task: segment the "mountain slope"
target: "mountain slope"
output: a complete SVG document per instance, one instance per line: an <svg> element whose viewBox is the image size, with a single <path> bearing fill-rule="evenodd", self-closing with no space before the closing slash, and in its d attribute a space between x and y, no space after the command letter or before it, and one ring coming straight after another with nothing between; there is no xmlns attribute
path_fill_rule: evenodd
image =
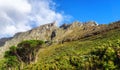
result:
<svg viewBox="0 0 120 70"><path fill-rule="evenodd" d="M9 49L10 46L16 45L20 42L25 41L23 40L28 40L32 39L37 40L43 40L49 42L54 42L59 43L67 39L67 37L71 37L69 35L73 33L71 32L78 32L77 28L78 29L81 31L82 31L82 29L86 27L87 29L88 25L90 27L96 26L97 25L93 22L89 22L85 24L77 22L73 22L73 23L67 26L65 26L57 27L55 22L52 23L43 25L39 27L33 29L26 32L21 32L14 35L14 37L6 39L3 43L2 41L4 40L2 39L1 38L0 45L1 45L0 50L0 56L2 57L4 52ZM87 31L86 29L84 33L88 32ZM78 34L80 35L84 34L82 33ZM67 27L65 30L64 27ZM74 35L76 35L75 33Z"/></svg>
<svg viewBox="0 0 120 70"><path fill-rule="evenodd" d="M48 70L50 69L55 70L59 69L74 70L80 70L78 69L84 70L88 69L89 70L105 68L103 67L100 68L96 66L95 65L93 69L92 67L93 66L89 67L90 63L91 63L93 62L85 61L86 58L86 60L91 57L90 53L96 48L101 47L104 45L109 46L109 42L114 43L114 44L117 43L117 40L120 40L120 28L116 28L118 29L113 29L106 32L101 33L97 35L94 35L89 37L83 38L79 40L76 41L66 42L62 44L52 45L48 47L40 49L39 52L38 59L36 63L28 65L27 68L25 65L25 70L41 70L39 69L44 70ZM120 42L118 42L119 43L120 45ZM96 67L97 67L96 69L95 66ZM119 67L118 69L120 69Z"/></svg>
<svg viewBox="0 0 120 70"><path fill-rule="evenodd" d="M94 22L91 21L91 22L82 23L78 22L74 22L71 24L63 24L63 25L59 27L55 26L55 23L47 24L31 30L26 32L21 33L17 33L13 38L7 39L3 42L6 43L2 46L4 47L0 47L2 51L0 52L1 54L1 56L3 56L5 51L6 51L13 45L17 46L17 44L25 40L32 40L30 39L37 40L44 40L46 44L41 48L40 49L36 56L36 61L31 63L24 66L22 67L26 70L41 70L39 69L47 70L51 69L55 70L60 69L70 69L74 70L78 69L83 68L83 70L89 68L87 69L91 68L91 70L95 69L93 68L95 64L94 65L94 60L93 60L90 62L89 63L88 59L93 59L93 57L93 55L91 58L91 51L99 46L101 47L101 46L105 44L105 45L109 46L109 42L116 43L116 41L120 39L120 22L115 22L108 25L98 25ZM96 67L96 69L99 69L99 65L94 67ZM118 67L113 67L116 68L120 68ZM99 55L98 56L95 55L97 58ZM104 65L103 67L100 68L104 68ZM119 42L118 43L119 45ZM113 61L112 62L113 64Z"/></svg>

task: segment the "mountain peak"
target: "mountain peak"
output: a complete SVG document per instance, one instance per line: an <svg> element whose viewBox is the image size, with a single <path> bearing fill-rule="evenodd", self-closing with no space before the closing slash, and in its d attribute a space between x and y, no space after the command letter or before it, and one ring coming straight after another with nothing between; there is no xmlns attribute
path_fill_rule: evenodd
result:
<svg viewBox="0 0 120 70"><path fill-rule="evenodd" d="M89 22L85 22L84 25L89 26L97 26L98 25L97 22L93 21L87 21Z"/></svg>
<svg viewBox="0 0 120 70"><path fill-rule="evenodd" d="M111 25L108 29L109 24L107 27L103 25L99 26L98 25L95 21L89 21L84 23L76 21L71 24L63 24L62 26L58 27L57 28L57 24L55 20L54 22L48 24L42 25L31 30L25 32L21 32L14 35L14 37L6 39L1 39L0 42L0 54L1 52L0 56L4 56L1 54L3 53L7 50L8 50L10 46L16 45L21 42L25 40L42 40L50 42L53 41L51 42L59 43L68 41L80 39L85 37L89 37L89 36L98 34L104 30L105 31L111 29L111 27L114 28L119 28L120 26L118 25L119 23L119 21L116 25L116 23Z"/></svg>

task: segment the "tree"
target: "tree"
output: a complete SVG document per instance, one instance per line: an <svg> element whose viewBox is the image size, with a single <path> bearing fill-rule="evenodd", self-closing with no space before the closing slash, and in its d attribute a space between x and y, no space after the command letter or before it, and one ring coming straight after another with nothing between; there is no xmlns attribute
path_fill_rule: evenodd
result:
<svg viewBox="0 0 120 70"><path fill-rule="evenodd" d="M18 45L17 52L20 57L21 57L22 61L23 61L28 64L35 59L36 53L37 53L39 49L42 45L44 42L45 41L37 40L27 40L25 41L24 41L18 44L17 47Z"/></svg>
<svg viewBox="0 0 120 70"><path fill-rule="evenodd" d="M22 64L19 64L24 62L28 64L35 59L36 55L37 52L44 42L45 41L37 40L27 40L25 41L24 41L18 44L16 48L16 46L11 46L8 51L6 51L4 56L6 60L5 63L5 67L10 70L14 68L16 68L20 70L20 65Z"/></svg>
<svg viewBox="0 0 120 70"><path fill-rule="evenodd" d="M6 51L4 56L6 60L5 63L5 67L9 69L10 70L14 67L15 69L15 67L19 67L19 62L17 58L12 51L13 50L8 50L10 51Z"/></svg>

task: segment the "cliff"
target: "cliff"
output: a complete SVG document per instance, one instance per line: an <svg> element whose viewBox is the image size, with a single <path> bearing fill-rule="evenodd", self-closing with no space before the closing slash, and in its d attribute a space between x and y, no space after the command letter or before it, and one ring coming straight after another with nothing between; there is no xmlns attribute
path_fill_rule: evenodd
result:
<svg viewBox="0 0 120 70"><path fill-rule="evenodd" d="M31 30L24 32L20 32L14 35L13 37L9 38L4 38L0 39L0 56L2 57L4 52L9 49L10 46L16 45L20 42L24 40L32 40L30 39L39 40L43 40L47 42L58 43L63 43L69 41L77 40L80 39L94 35L97 35L98 34L114 28L120 27L120 26L119 22L114 22L118 24L113 24L115 23L108 25L99 25L95 22L94 21L84 22L85 23L77 22L77 21L70 24L64 24L59 27L56 26L56 22L51 23L43 25L40 26Z"/></svg>

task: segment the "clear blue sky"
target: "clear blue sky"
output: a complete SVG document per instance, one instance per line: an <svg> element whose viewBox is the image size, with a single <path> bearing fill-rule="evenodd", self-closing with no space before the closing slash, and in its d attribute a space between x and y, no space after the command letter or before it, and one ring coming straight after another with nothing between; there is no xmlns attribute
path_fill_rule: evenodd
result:
<svg viewBox="0 0 120 70"><path fill-rule="evenodd" d="M92 20L96 21L101 24L103 23L107 23L115 21L120 20L120 0L54 0L58 6L57 9L58 11L63 10L65 14L71 15L73 18L72 17L71 21L78 20L83 22L87 21Z"/></svg>

